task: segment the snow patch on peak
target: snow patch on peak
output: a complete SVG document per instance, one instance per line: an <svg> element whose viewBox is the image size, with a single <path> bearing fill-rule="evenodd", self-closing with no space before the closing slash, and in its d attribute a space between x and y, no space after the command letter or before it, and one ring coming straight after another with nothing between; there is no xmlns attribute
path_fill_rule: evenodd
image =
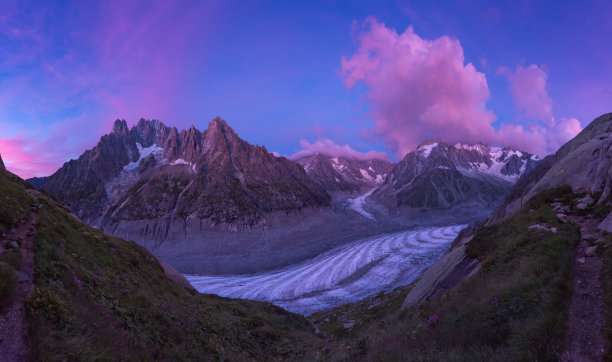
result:
<svg viewBox="0 0 612 362"><path fill-rule="evenodd" d="M191 163L184 160L185 159L180 158L178 159L177 159L172 162L171 161L171 165L177 165L181 164L190 165Z"/></svg>
<svg viewBox="0 0 612 362"><path fill-rule="evenodd" d="M359 170L363 178L368 181L372 181L375 179L365 170L361 169Z"/></svg>
<svg viewBox="0 0 612 362"><path fill-rule="evenodd" d="M428 158L433 149L439 145L438 141L433 143L425 144L419 146L417 149L418 152L421 153L424 158Z"/></svg>
<svg viewBox="0 0 612 362"><path fill-rule="evenodd" d="M337 157L331 159L332 161L332 165L335 170L340 173L343 173L346 168L344 165L340 164Z"/></svg>
<svg viewBox="0 0 612 362"><path fill-rule="evenodd" d="M152 154L153 154L156 159L160 158L163 154L163 148L158 146L155 144L149 147L143 148L140 143L136 142L136 144L139 154L139 159L136 161L128 164L124 167L124 171L131 171L136 169L141 161L142 160Z"/></svg>

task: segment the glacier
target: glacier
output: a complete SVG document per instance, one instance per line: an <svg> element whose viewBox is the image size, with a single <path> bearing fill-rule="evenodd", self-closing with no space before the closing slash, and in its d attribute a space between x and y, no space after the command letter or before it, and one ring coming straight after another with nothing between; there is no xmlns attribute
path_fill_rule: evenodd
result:
<svg viewBox="0 0 612 362"><path fill-rule="evenodd" d="M382 291L391 290L399 286L410 284L425 269L435 262L449 249L452 242L464 225L442 226L405 231L368 238L343 245L322 254L312 259L277 270L248 275L224 276L209 276L185 275L188 281L201 293L215 294L225 297L249 299L270 302L293 312L306 315L346 303L354 302Z"/></svg>

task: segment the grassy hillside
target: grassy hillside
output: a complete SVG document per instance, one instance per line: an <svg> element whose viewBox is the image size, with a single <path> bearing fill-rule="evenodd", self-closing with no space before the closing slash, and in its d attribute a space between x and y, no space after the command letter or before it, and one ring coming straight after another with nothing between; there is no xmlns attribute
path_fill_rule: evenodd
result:
<svg viewBox="0 0 612 362"><path fill-rule="evenodd" d="M0 183L0 234L2 242L0 246L0 312L4 311L6 306L16 289L18 279L16 272L21 265L21 253L19 249L21 242L20 240L11 240L6 237L10 234L10 230L14 227L30 213L29 205L31 204L32 198L24 189L28 183L6 171L0 169L0 177L4 177Z"/></svg>
<svg viewBox="0 0 612 362"><path fill-rule="evenodd" d="M343 347L334 354L337 359L346 356L366 360L537 360L541 361L556 360L566 331L566 317L572 290L572 250L579 237L579 230L571 224L561 224L548 204L556 199L572 203L571 189L561 188L548 191L537 196L519 213L497 224L481 228L475 235L468 247L468 255L481 260L481 268L475 275L458 286L416 306L400 311L399 307L407 293L406 288L316 314L311 317L323 332L335 338ZM527 229L533 224L544 224L556 228L556 232ZM346 328L346 320L356 322L352 328Z"/></svg>
<svg viewBox="0 0 612 362"><path fill-rule="evenodd" d="M35 246L35 292L26 300L32 358L36 360L182 360L308 359L316 358L319 341L307 319L266 303L229 299L195 293L184 288L167 278L157 260L145 249L131 242L108 236L81 223L58 207L52 199L41 194L38 198L42 207L38 212L37 232ZM6 171L0 171L0 209L3 227L7 227L18 218L28 212L33 198L24 188L31 186Z"/></svg>

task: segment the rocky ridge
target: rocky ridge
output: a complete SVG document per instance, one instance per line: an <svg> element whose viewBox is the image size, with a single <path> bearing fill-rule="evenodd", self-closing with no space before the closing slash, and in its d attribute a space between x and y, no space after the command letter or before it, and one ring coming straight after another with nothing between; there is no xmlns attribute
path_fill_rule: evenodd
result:
<svg viewBox="0 0 612 362"><path fill-rule="evenodd" d="M295 161L303 166L308 176L320 185L332 195L353 196L360 194L378 186L383 183L387 175L393 167L393 163L384 160L374 159L361 160L357 159L351 159L344 157L334 157L318 153L310 155L296 160Z"/></svg>
<svg viewBox="0 0 612 362"><path fill-rule="evenodd" d="M528 153L508 148L478 144L473 145L461 144L450 144L432 141L421 145L415 151L408 154L396 165L386 178L385 182L366 199L366 209L372 213L400 218L414 214L414 210L446 210L460 207L462 212L473 211L461 221L473 221L479 218L484 218L497 204L514 183L523 175L535 167L539 161L538 157Z"/></svg>
<svg viewBox="0 0 612 362"><path fill-rule="evenodd" d="M321 187L312 182L298 165L282 157L277 158L263 147L253 146L244 141L220 118L215 118L203 133L194 127L180 132L157 121L142 120L130 130L125 121L116 121L110 134L103 136L97 146L87 151L77 160L71 160L45 181L43 188L65 200L85 222L101 228L108 228L123 220L150 220L166 218L169 226L178 220L185 224L192 220L209 220L210 225L234 229L242 229L271 222L266 216L272 212L289 213L307 209L330 208L330 197ZM158 227L157 233L168 233L168 227Z"/></svg>
<svg viewBox="0 0 612 362"><path fill-rule="evenodd" d="M569 185L575 193L585 192L597 196L597 203L602 204L610 201L612 186L612 113L608 113L596 118L575 137L560 148L556 153L545 158L529 173L515 184L492 214L488 223L493 223L513 214L537 193L547 189L564 185ZM602 223L604 229L607 225L606 220Z"/></svg>

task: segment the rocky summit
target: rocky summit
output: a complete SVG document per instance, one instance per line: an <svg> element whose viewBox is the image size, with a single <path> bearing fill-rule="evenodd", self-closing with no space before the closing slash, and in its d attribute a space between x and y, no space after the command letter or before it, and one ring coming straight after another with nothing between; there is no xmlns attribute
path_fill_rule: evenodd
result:
<svg viewBox="0 0 612 362"><path fill-rule="evenodd" d="M1 154L0 156L0 170L5 170L5 166L2 159Z"/></svg>
<svg viewBox="0 0 612 362"><path fill-rule="evenodd" d="M366 207L371 213L390 216L400 221L420 216L423 210L439 211L443 210L456 209L458 213L453 213L456 220L472 221L479 218L484 218L497 204L508 190L521 176L534 168L539 161L538 157L528 153L508 148L481 144L470 145L458 143L454 145L433 141L422 144L414 151L406 155L391 171L383 184L366 199Z"/></svg>
<svg viewBox="0 0 612 362"><path fill-rule="evenodd" d="M64 199L85 222L104 228L110 227L123 220L146 220L167 219L167 227L156 225L151 236L170 232L169 228L177 220L189 227L205 219L211 225L233 229L243 229L270 222L268 214L297 212L306 209L330 208L330 198L322 188L310 180L300 166L283 157L277 158L263 147L251 145L244 141L219 117L211 121L207 130L201 132L194 127L180 132L157 121L142 120L129 130L125 121L116 121L110 134L103 136L97 145L77 159L67 163L44 183L43 188Z"/></svg>
<svg viewBox="0 0 612 362"><path fill-rule="evenodd" d="M360 194L378 186L383 183L387 175L393 167L393 163L385 160L375 159L367 159L363 160L344 157L334 157L320 153L316 153L296 160L294 160L303 166L308 176L320 185L333 196L345 197Z"/></svg>

